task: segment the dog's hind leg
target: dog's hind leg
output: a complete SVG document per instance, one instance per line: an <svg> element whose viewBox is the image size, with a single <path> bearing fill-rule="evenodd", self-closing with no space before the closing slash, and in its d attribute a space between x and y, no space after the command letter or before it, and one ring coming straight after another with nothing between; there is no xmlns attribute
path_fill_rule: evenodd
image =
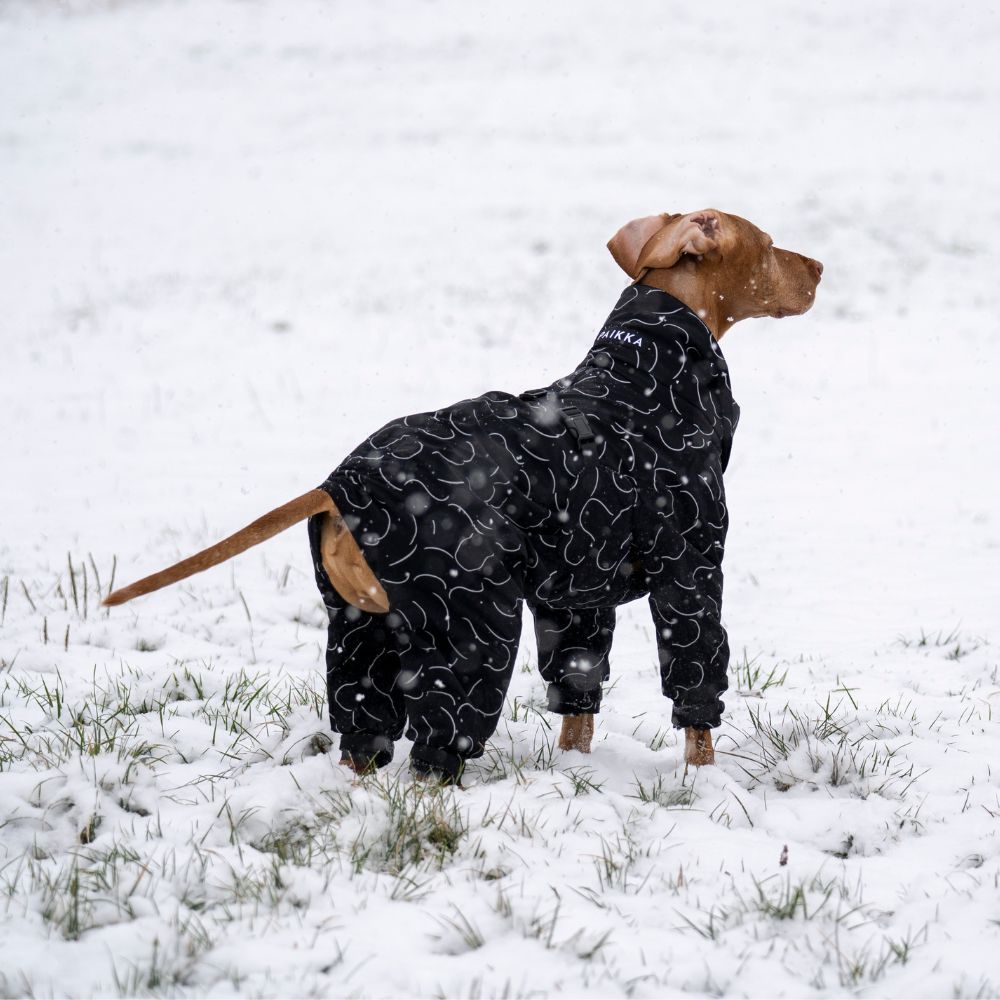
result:
<svg viewBox="0 0 1000 1000"><path fill-rule="evenodd" d="M452 597L447 624L438 622L414 635L414 647L402 655L403 674L408 678L406 736L414 741L410 767L416 775L448 782L458 782L468 760L482 756L500 718L517 655L520 632L520 601L504 607L495 600L486 600L464 607Z"/></svg>
<svg viewBox="0 0 1000 1000"><path fill-rule="evenodd" d="M446 781L458 781L469 759L481 756L498 723L515 664L522 626L522 583L519 573L517 539L491 521L489 511L449 542L448 549L426 547L413 557L415 583L393 589L393 610L417 626L408 632L411 646L400 654L405 685L408 738L412 739L411 768L416 774ZM403 562L396 571L410 568Z"/></svg>
<svg viewBox="0 0 1000 1000"><path fill-rule="evenodd" d="M398 615L391 611L386 615L366 613L346 602L333 586L326 571L322 547L326 515L311 518L309 532L315 575L329 618L326 663L328 702L331 728L340 735L341 762L359 774L366 774L392 761L394 744L402 735L405 723L405 698L398 683L400 670Z"/></svg>

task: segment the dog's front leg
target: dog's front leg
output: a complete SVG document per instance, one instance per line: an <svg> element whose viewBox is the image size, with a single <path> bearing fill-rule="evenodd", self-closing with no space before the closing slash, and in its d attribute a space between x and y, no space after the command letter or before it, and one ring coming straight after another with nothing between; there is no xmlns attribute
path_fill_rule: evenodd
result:
<svg viewBox="0 0 1000 1000"><path fill-rule="evenodd" d="M560 750L575 750L589 754L594 732L594 715L600 708L602 683L607 681L610 669L609 656L616 620L615 608L566 609L549 606L529 596L528 603L534 618L540 674L548 682L547 697L549 710L559 714L563 718L558 744Z"/></svg>
<svg viewBox="0 0 1000 1000"><path fill-rule="evenodd" d="M590 753L594 730L594 715L589 713L574 715L563 715L558 745L560 751L577 750L583 753Z"/></svg>

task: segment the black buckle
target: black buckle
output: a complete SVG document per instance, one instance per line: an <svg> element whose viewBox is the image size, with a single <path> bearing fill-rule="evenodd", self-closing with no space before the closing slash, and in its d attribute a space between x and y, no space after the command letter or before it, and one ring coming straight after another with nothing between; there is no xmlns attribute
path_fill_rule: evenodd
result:
<svg viewBox="0 0 1000 1000"><path fill-rule="evenodd" d="M575 437L579 445L585 445L595 440L595 435L586 417L575 405L564 405L561 410L564 421Z"/></svg>
<svg viewBox="0 0 1000 1000"><path fill-rule="evenodd" d="M541 388L543 389L527 390L519 394L519 398L527 402L535 402L541 400L550 395L554 395L551 388Z"/></svg>

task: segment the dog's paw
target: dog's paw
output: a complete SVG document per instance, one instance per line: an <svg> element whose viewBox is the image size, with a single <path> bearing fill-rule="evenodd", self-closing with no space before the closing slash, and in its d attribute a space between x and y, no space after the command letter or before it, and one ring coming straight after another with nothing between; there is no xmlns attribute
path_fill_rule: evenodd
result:
<svg viewBox="0 0 1000 1000"><path fill-rule="evenodd" d="M454 787L465 791L461 781L461 775L455 775L442 769L431 766L424 763L411 760L410 765L410 774L415 781L431 786L446 787Z"/></svg>
<svg viewBox="0 0 1000 1000"><path fill-rule="evenodd" d="M594 714L587 713L585 714L563 716L558 745L559 749L564 751L575 750L584 753L590 753L594 730Z"/></svg>
<svg viewBox="0 0 1000 1000"><path fill-rule="evenodd" d="M370 775L375 773L379 766L376 757L362 754L352 754L346 751L341 754L339 763L346 767L356 775L360 777Z"/></svg>
<svg viewBox="0 0 1000 1000"><path fill-rule="evenodd" d="M715 764L715 758L711 732L707 730L700 730L689 726L685 731L685 763L690 766L709 766Z"/></svg>

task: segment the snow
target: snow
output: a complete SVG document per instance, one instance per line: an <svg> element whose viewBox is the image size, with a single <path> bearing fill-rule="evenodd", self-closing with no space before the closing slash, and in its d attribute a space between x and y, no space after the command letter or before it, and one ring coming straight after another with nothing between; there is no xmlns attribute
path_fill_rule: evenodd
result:
<svg viewBox="0 0 1000 1000"><path fill-rule="evenodd" d="M0 499L0 991L6 995L1000 996L1000 733L991 715L1000 698L997 262L1000 15L984 6L888 2L871 5L456 4L149 2L9 3L0 8L0 299L4 441ZM718 768L685 774L655 673L652 624L642 603L621 610L610 688L591 756L557 751L528 634L502 723L464 791L427 789L407 777L405 743L379 778L354 783L339 765L323 706L323 622L302 530L293 530L229 564L110 613L97 610L97 592L173 562L317 484L352 446L382 421L496 388L540 387L576 365L624 284L603 243L628 218L711 205L742 214L826 266L816 308L804 318L739 324L722 342L743 414L726 483L733 519L726 558L726 619L735 656Z"/></svg>

